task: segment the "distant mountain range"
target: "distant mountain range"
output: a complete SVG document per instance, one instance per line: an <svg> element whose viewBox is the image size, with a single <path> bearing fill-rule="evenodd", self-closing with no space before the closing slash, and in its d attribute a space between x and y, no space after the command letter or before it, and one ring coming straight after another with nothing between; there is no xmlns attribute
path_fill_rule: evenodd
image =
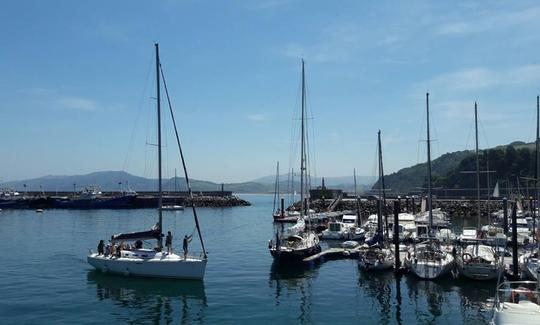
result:
<svg viewBox="0 0 540 325"><path fill-rule="evenodd" d="M36 178L17 181L11 181L0 184L0 188L6 188L21 191L40 191L40 190L52 192L57 191L73 191L75 186L77 191L90 186L97 186L103 191L118 191L129 188L136 191L153 191L157 189L157 179L152 179L136 176L123 171L102 171L83 175L59 176L47 176ZM233 183L228 183L224 184L224 190L236 193L274 193L274 186L275 176L266 176L249 182ZM350 192L354 190L352 175L346 177L333 177L325 178L325 182L326 186L334 188L340 188ZM216 191L221 190L221 184L208 181L198 180L191 179L191 183L193 191ZM357 177L358 190L361 191L370 187L374 180L372 177L369 183L369 177ZM175 189L175 178L165 179L163 185L164 191L172 191ZM185 179L178 177L176 180L176 186L179 191L186 191L186 186ZM284 193L287 189L287 175L280 175L281 182L280 191ZM313 188L320 185L322 178L316 178L312 183ZM294 188L298 191L300 186L298 175L296 176Z"/></svg>

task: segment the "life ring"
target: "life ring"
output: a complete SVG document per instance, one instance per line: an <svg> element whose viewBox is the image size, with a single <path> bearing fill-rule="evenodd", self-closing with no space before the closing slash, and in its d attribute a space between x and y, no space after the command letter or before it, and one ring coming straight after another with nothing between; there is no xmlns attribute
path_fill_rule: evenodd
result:
<svg viewBox="0 0 540 325"><path fill-rule="evenodd" d="M462 255L462 259L465 263L469 263L472 259L472 255L469 253L463 253Z"/></svg>

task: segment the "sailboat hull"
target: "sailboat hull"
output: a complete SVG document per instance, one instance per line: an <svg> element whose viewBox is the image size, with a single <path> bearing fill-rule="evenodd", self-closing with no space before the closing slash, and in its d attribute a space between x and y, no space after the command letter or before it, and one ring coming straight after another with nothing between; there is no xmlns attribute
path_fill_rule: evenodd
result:
<svg viewBox="0 0 540 325"><path fill-rule="evenodd" d="M207 260L190 257L186 259L175 254L166 254L158 253L152 258L146 259L127 257L107 257L94 253L87 256L88 263L98 270L130 276L183 279L202 280L204 277Z"/></svg>
<svg viewBox="0 0 540 325"><path fill-rule="evenodd" d="M270 253L275 259L279 261L302 262L306 258L321 252L321 248L318 244L307 248L300 249L276 250L274 247L270 249Z"/></svg>
<svg viewBox="0 0 540 325"><path fill-rule="evenodd" d="M458 260L457 266L459 274L467 278L475 280L494 280L498 279L500 273L498 267L493 265L487 265L484 263L472 263L466 264L462 262L464 261Z"/></svg>
<svg viewBox="0 0 540 325"><path fill-rule="evenodd" d="M434 280L443 277L447 275L451 272L455 265L454 259L452 257L451 259L440 261L442 262L422 260L406 259L405 261L405 265L409 271L421 279L430 280Z"/></svg>

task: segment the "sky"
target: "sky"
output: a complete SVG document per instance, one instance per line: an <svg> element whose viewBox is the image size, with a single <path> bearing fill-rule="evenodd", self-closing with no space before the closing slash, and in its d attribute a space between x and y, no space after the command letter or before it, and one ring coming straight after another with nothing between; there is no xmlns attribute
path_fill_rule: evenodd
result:
<svg viewBox="0 0 540 325"><path fill-rule="evenodd" d="M311 173L320 176L350 176L355 167L357 175L375 176L377 130L381 130L386 174L425 160L425 93L430 92L433 156L474 148L473 105L478 100L481 149L515 141L535 141L536 97L540 91L540 3L533 1L392 1L243 0L215 1L190 0L138 1L49 1L5 0L0 11L0 139L0 182L49 175L72 175L104 170L123 170L139 176L156 177L154 42L160 43L160 55L190 173L193 178L221 182L240 182L275 173L276 160L281 162L281 172L298 167L297 139L301 58L305 58L310 137ZM170 118L164 113L164 174L169 177L181 171Z"/></svg>

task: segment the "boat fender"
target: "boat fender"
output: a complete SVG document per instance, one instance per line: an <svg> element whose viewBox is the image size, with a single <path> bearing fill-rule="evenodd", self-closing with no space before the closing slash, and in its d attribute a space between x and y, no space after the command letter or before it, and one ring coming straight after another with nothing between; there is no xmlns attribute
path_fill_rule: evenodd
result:
<svg viewBox="0 0 540 325"><path fill-rule="evenodd" d="M268 249L271 249L272 247L272 240L269 240L268 245Z"/></svg>
<svg viewBox="0 0 540 325"><path fill-rule="evenodd" d="M469 263L472 259L472 255L469 253L464 253L463 255L462 253L462 258L465 263Z"/></svg>
<svg viewBox="0 0 540 325"><path fill-rule="evenodd" d="M382 254L378 254L377 259L380 263L384 262L384 255Z"/></svg>

